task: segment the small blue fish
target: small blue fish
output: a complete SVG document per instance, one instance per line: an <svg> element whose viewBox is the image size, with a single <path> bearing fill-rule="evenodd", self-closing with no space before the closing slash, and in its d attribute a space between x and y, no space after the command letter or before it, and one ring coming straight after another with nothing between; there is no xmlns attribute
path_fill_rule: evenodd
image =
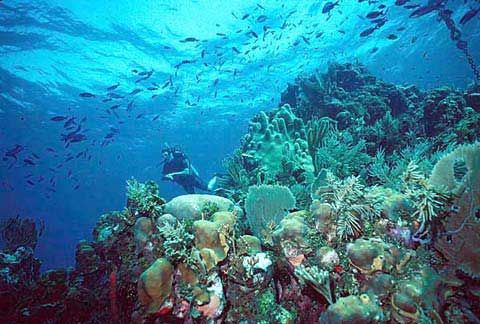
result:
<svg viewBox="0 0 480 324"><path fill-rule="evenodd" d="M117 88L120 84L121 83L116 83L118 84L115 84L111 86L110 85L107 89L107 91L111 91Z"/></svg>
<svg viewBox="0 0 480 324"><path fill-rule="evenodd" d="M337 2L327 2L324 6L322 10L322 12L323 14L328 13L333 9L334 9L334 7L338 5L339 1L335 1Z"/></svg>
<svg viewBox="0 0 480 324"><path fill-rule="evenodd" d="M69 117L63 116L57 116L53 117L49 120L57 122L60 121L66 120Z"/></svg>
<svg viewBox="0 0 480 324"><path fill-rule="evenodd" d="M79 96L82 97L87 98L91 98L95 97L95 95L91 93L87 92L82 92L84 93L80 93Z"/></svg>

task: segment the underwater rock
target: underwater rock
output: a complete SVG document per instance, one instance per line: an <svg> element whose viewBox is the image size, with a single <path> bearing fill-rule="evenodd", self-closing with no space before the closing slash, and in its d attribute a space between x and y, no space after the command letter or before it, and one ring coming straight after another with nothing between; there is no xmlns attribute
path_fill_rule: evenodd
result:
<svg viewBox="0 0 480 324"><path fill-rule="evenodd" d="M333 210L330 204L326 203L323 203L319 200L314 200L310 207L310 211L315 221L315 226L318 231L322 233L326 234L334 230L335 220L333 213Z"/></svg>
<svg viewBox="0 0 480 324"><path fill-rule="evenodd" d="M222 313L224 309L225 303L225 297L223 291L223 286L221 280L219 276L214 274L208 279L211 283L207 288L209 295L209 302L206 304L197 307L198 311L204 316L210 319L217 319Z"/></svg>
<svg viewBox="0 0 480 324"><path fill-rule="evenodd" d="M406 195L396 191L389 189L384 189L377 193L382 196L382 213L389 221L397 223L402 220L402 215L408 214L412 213L410 203Z"/></svg>
<svg viewBox="0 0 480 324"><path fill-rule="evenodd" d="M19 247L13 252L0 252L0 318L8 318L14 314L17 306L25 297L30 295L40 274L40 268L41 262L34 257L34 251L28 247Z"/></svg>
<svg viewBox="0 0 480 324"><path fill-rule="evenodd" d="M32 286L39 277L40 273L40 268L41 262L35 258L33 249L21 246L11 253L6 253L4 252L0 253L0 287L10 286L10 285L14 286L19 285L19 286L28 287Z"/></svg>
<svg viewBox="0 0 480 324"><path fill-rule="evenodd" d="M309 77L298 77L294 85L290 84L282 96L282 104L289 103L293 114L302 119L305 125L315 119L328 117L336 121L339 129L354 139L353 145L361 139L365 140L364 148L372 157L380 147L388 153L392 153L415 143L415 139L419 137L435 142L431 149L443 148L452 142L462 143L471 142L480 136L480 130L477 126L480 120L475 102L475 95L469 97L469 93L479 93L478 89L471 89L465 94L446 87L423 92L412 86L398 86L378 80L370 74L366 68L358 64L330 64L325 74L315 72ZM474 108L469 110L467 105ZM254 155L255 151L248 153Z"/></svg>
<svg viewBox="0 0 480 324"><path fill-rule="evenodd" d="M392 319L400 323L414 323L430 321L437 322L442 322L441 317L439 314L445 303L444 295L445 289L442 283L441 277L437 273L431 269L426 268L407 279L403 280L397 283L397 291L391 295Z"/></svg>
<svg viewBox="0 0 480 324"><path fill-rule="evenodd" d="M96 242L101 242L106 244L111 243L115 240L118 235L124 231L128 227L135 223L135 216L127 210L122 211L124 212L111 212L103 215L99 218L93 231L93 237Z"/></svg>
<svg viewBox="0 0 480 324"><path fill-rule="evenodd" d="M256 270L260 270L264 272L268 272L272 262L266 253L260 252L251 257L247 256L243 258L243 266L246 272L250 277L254 277L253 283L256 284L260 281L255 278L255 274Z"/></svg>
<svg viewBox="0 0 480 324"><path fill-rule="evenodd" d="M322 247L316 251L315 259L317 260L319 265L326 269L333 269L336 264L337 266L340 262L339 256L337 252L332 247L326 246Z"/></svg>
<svg viewBox="0 0 480 324"><path fill-rule="evenodd" d="M380 306L376 301L371 299L368 295L364 294L358 296L354 295L340 298L333 304L328 307L327 311L323 313L319 319L321 323L331 324L344 323L342 324L353 323L379 323L383 321L384 315Z"/></svg>
<svg viewBox="0 0 480 324"><path fill-rule="evenodd" d="M173 274L173 267L165 258L160 258L155 261L148 269L143 272L138 281L138 298L141 304L147 308L147 312L151 314L162 313L167 306L164 308L164 304L167 300L172 292Z"/></svg>
<svg viewBox="0 0 480 324"><path fill-rule="evenodd" d="M50 322L125 323L133 320L140 323L192 322L261 323L309 323L442 322L477 322L480 317L479 300L479 170L480 162L478 144L458 147L442 158L435 150L454 143L472 142L479 137L479 88L464 92L443 88L423 92L413 86L398 86L380 81L358 64L332 64L325 74L316 73L306 78L300 77L282 96L282 101L290 103L254 117L239 149L228 166L221 194L232 199L211 195L183 195L165 204L154 182L139 183L133 180L128 182L127 209L101 216L93 232L93 242L81 241L77 247L75 269L49 271L39 276L39 262L27 247L0 253L0 319L4 322ZM407 194L404 186L413 179L418 187L427 186L454 194L448 204L442 205L426 227L427 245L411 240L419 221L414 216L414 193ZM261 197L247 194L249 188L285 188L286 196L275 193ZM8 235L9 246L19 245L15 235ZM409 170L411 160L419 162L419 169ZM351 227L348 235L341 235L340 226ZM247 210L246 219L234 201ZM26 246L37 240L23 240ZM23 233L32 233L30 224Z"/></svg>
<svg viewBox="0 0 480 324"><path fill-rule="evenodd" d="M302 285L307 284L317 292L323 296L323 297L330 305L333 304L333 298L331 287L331 280L329 271L322 269L320 269L316 266L308 266L300 265L295 268L294 273L297 278Z"/></svg>
<svg viewBox="0 0 480 324"><path fill-rule="evenodd" d="M178 220L172 215L170 214L163 214L157 218L156 225L157 227L162 228L168 224L168 225L175 226Z"/></svg>
<svg viewBox="0 0 480 324"><path fill-rule="evenodd" d="M226 198L214 195L198 194L190 194L176 197L164 205L164 212L171 214L180 220L193 220L202 219L202 214L206 206L215 205L218 211L236 211L241 216L241 210L235 206L233 202Z"/></svg>
<svg viewBox="0 0 480 324"><path fill-rule="evenodd" d="M460 120L463 114L463 108L466 104L461 93L454 91L449 88L445 87L443 88L437 89L428 94L423 103L423 119L427 136L433 137L438 135L447 128L452 126Z"/></svg>
<svg viewBox="0 0 480 324"><path fill-rule="evenodd" d="M386 302L386 298L394 291L395 278L390 274L380 272L376 272L371 276L367 277L361 288L361 291L370 295L374 295L378 297L382 301Z"/></svg>
<svg viewBox="0 0 480 324"><path fill-rule="evenodd" d="M161 212L162 207L166 202L160 197L158 185L153 181L148 181L144 183L141 183L136 180L132 178L133 179L127 180L127 207L130 212L134 215L147 216L158 216Z"/></svg>
<svg viewBox="0 0 480 324"><path fill-rule="evenodd" d="M474 92L472 93L468 93L465 97L465 99L468 105L473 108L476 112L480 113L480 92Z"/></svg>
<svg viewBox="0 0 480 324"><path fill-rule="evenodd" d="M12 217L5 219L0 222L0 236L3 242L5 250L8 252L15 252L20 247L31 248L29 249L35 250L37 244L38 238L42 235L46 225L41 221L39 229L34 219L27 218L21 218L17 215L16 217Z"/></svg>
<svg viewBox="0 0 480 324"><path fill-rule="evenodd" d="M205 276L205 274L192 266L184 263L180 263L176 267L178 271L176 272L175 277L175 281L177 285L176 289L183 286L190 287L189 296L181 296L184 297L190 297L195 303L199 304L203 304L209 302L209 296L204 286L200 284L200 279Z"/></svg>

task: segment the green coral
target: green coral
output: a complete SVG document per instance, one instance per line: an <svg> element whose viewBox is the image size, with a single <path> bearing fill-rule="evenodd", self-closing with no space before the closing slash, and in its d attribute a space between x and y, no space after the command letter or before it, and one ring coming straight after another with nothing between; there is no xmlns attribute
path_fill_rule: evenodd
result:
<svg viewBox="0 0 480 324"><path fill-rule="evenodd" d="M133 179L127 180L127 197L128 201L127 206L140 214L144 216L159 216L161 213L161 207L164 202L162 198L160 198L158 185L153 181L148 181L144 183L139 183L136 179L132 178Z"/></svg>
<svg viewBox="0 0 480 324"><path fill-rule="evenodd" d="M183 222L178 222L176 226L174 226L168 223L158 229L160 234L164 239L163 243L163 247L164 253L168 260L174 264L183 263L192 266L194 262L191 257L191 250L194 237L187 229L187 225Z"/></svg>
<svg viewBox="0 0 480 324"><path fill-rule="evenodd" d="M268 290L263 293L257 297L254 303L256 306L256 311L257 323L285 323L283 324L291 323L295 319L295 315L280 305L275 302L275 296L272 291Z"/></svg>
<svg viewBox="0 0 480 324"><path fill-rule="evenodd" d="M204 204L202 208L202 215L203 219L210 219L212 215L219 211L220 211L219 205L214 202L210 201Z"/></svg>
<svg viewBox="0 0 480 324"><path fill-rule="evenodd" d="M266 178L275 178L277 174L282 173L282 162L288 154L291 156L286 159L295 165L293 169L300 169L307 173L313 173L313 166L308 152L306 139L305 126L302 120L295 116L288 105L285 105L276 109L270 113L261 112L251 120L249 133L243 139L242 150L245 156L249 157L251 166L249 172L255 169L257 175L261 168L265 172L271 174Z"/></svg>
<svg viewBox="0 0 480 324"><path fill-rule="evenodd" d="M421 171L420 173L418 166L412 161L408 166L402 177L405 188L405 192L407 196L413 203L415 210L412 216L416 218L421 223L417 234L420 234L425 231L427 227L445 208L451 197L442 187L435 187L429 184L429 183Z"/></svg>
<svg viewBox="0 0 480 324"><path fill-rule="evenodd" d="M308 151L314 163L314 172L316 176L320 171L318 163L314 162L317 158L317 150L321 147L325 146L327 142L328 137L331 136L337 132L337 122L327 117L325 117L318 119L314 119L308 122L306 127L307 129L307 135Z"/></svg>

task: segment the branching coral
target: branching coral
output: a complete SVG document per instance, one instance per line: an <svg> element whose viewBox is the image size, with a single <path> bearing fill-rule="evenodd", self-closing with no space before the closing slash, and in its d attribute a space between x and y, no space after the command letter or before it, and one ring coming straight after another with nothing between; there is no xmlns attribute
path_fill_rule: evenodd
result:
<svg viewBox="0 0 480 324"><path fill-rule="evenodd" d="M372 163L369 168L369 175L382 184L390 185L394 182L391 178L391 169L387 163L385 156L385 151L382 147L376 153L375 157L373 158Z"/></svg>
<svg viewBox="0 0 480 324"><path fill-rule="evenodd" d="M291 323L294 319L296 317L283 307L276 303L275 296L272 291L266 291L261 294L255 299L256 313L256 317L257 323L265 324L271 322L284 324Z"/></svg>
<svg viewBox="0 0 480 324"><path fill-rule="evenodd" d="M161 207L164 203L163 199L160 198L159 193L158 185L152 181L148 181L144 183L140 183L136 180L132 178L133 179L127 180L127 207L132 208L136 212L144 216L159 216L161 212Z"/></svg>
<svg viewBox="0 0 480 324"><path fill-rule="evenodd" d="M346 239L350 237L354 237L359 235L362 231L362 227L359 215L363 215L356 212L359 211L363 213L365 212L362 206L352 206L351 210L346 210L341 214L339 216L337 220L337 235L342 239Z"/></svg>
<svg viewBox="0 0 480 324"><path fill-rule="evenodd" d="M231 157L227 158L222 162L223 166L226 170L229 177L231 181L230 187L237 189L245 189L248 187L249 183L248 173L244 167L241 153L238 149Z"/></svg>
<svg viewBox="0 0 480 324"><path fill-rule="evenodd" d="M415 171L423 177L423 173L429 172L433 167L433 162L437 159L435 155L430 153L431 143L427 141L419 141L417 144L405 147L401 150L392 154L387 154L383 148L378 149L369 167L369 174L374 184L381 184L393 189L400 189L402 182L396 181L403 176L409 175L412 170L408 169L415 165Z"/></svg>

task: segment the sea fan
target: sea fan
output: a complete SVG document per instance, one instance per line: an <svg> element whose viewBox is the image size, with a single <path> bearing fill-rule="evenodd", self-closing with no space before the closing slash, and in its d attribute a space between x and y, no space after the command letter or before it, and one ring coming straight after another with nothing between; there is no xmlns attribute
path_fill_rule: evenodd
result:
<svg viewBox="0 0 480 324"><path fill-rule="evenodd" d="M245 202L245 209L248 223L253 233L257 236L261 236L262 230L266 229L269 223L273 221L275 224L279 224L280 222L290 209L294 207L296 203L295 198L287 187L275 185L262 185L249 187L248 193Z"/></svg>

